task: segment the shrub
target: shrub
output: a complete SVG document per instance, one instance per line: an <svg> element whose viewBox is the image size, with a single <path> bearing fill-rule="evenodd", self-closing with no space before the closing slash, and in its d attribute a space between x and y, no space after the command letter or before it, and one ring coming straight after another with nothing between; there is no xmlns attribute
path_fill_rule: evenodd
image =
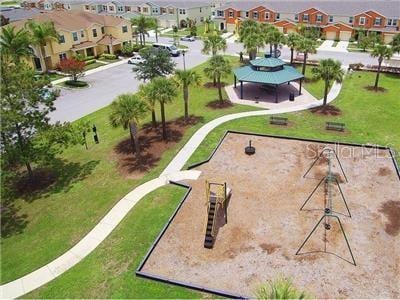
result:
<svg viewBox="0 0 400 300"><path fill-rule="evenodd" d="M96 60L94 59L89 60L85 61L85 64L86 66L92 64L96 62Z"/></svg>
<svg viewBox="0 0 400 300"><path fill-rule="evenodd" d="M355 38L353 37L352 36L349 40L349 42L354 43L355 42Z"/></svg>
<svg viewBox="0 0 400 300"><path fill-rule="evenodd" d="M63 73L68 74L73 81L77 81L77 79L84 76L85 64L85 62L79 61L75 59L71 58L73 59L67 59L61 60L58 66Z"/></svg>
<svg viewBox="0 0 400 300"><path fill-rule="evenodd" d="M100 56L102 59L110 60L113 60L117 58L117 56L113 54L107 54L105 53Z"/></svg>
<svg viewBox="0 0 400 300"><path fill-rule="evenodd" d="M269 281L258 289L256 292L257 299L303 299L308 298L304 291L300 291L294 287L290 279L284 278L279 278L273 281Z"/></svg>
<svg viewBox="0 0 400 300"><path fill-rule="evenodd" d="M334 40L335 42L339 42L341 40L339 38L335 38Z"/></svg>
<svg viewBox="0 0 400 300"><path fill-rule="evenodd" d="M87 82L82 81L78 81L68 80L69 81L65 81L65 83L67 86L76 87L86 87L88 85Z"/></svg>

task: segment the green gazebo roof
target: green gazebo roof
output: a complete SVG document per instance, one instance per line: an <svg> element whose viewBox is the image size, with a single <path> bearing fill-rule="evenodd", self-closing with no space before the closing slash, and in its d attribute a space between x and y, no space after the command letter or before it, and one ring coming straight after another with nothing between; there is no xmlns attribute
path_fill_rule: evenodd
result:
<svg viewBox="0 0 400 300"><path fill-rule="evenodd" d="M268 58L260 58L252 60L250 62L251 65L257 67L267 67L272 68L285 65L285 62L277 58L270 57Z"/></svg>
<svg viewBox="0 0 400 300"><path fill-rule="evenodd" d="M257 70L250 65L239 68L234 70L234 74L239 81L247 82L251 82L264 84L279 85L288 82L293 81L304 78L304 76L294 68L290 66L286 65L281 60L273 58L283 63L282 68L278 70L272 71L267 71Z"/></svg>

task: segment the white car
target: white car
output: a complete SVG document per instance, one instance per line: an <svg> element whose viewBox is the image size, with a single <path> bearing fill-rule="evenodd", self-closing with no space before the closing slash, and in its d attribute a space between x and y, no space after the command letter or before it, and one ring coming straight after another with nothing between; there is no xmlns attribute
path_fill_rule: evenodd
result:
<svg viewBox="0 0 400 300"><path fill-rule="evenodd" d="M181 39L181 41L185 41L194 42L195 41L195 37L190 35L186 35L188 36L181 37L180 41Z"/></svg>
<svg viewBox="0 0 400 300"><path fill-rule="evenodd" d="M132 57L128 59L128 64L137 64L145 61L144 57L143 59L138 53L137 55L135 55Z"/></svg>

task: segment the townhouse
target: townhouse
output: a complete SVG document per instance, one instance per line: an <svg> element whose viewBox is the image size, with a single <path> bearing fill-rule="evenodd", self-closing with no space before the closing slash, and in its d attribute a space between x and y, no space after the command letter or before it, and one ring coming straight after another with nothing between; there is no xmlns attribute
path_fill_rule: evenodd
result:
<svg viewBox="0 0 400 300"><path fill-rule="evenodd" d="M79 0L25 0L21 2L21 7L26 8L24 9L35 8L41 10L47 11L58 10L79 10L83 1Z"/></svg>
<svg viewBox="0 0 400 300"><path fill-rule="evenodd" d="M132 42L132 28L130 22L122 18L110 16L94 14L81 11L68 11L62 10L60 11L44 12L38 15L33 16L31 20L38 22L53 22L58 35L58 40L48 42L43 49L39 49L38 46L32 45L34 56L32 59L32 65L38 70L42 70L55 68L62 59L74 57L78 54L85 56L96 56L106 52L112 54L121 49L124 44ZM21 20L6 26L14 26L18 29L24 26L27 20Z"/></svg>
<svg viewBox="0 0 400 300"><path fill-rule="evenodd" d="M400 0L386 0L372 1L350 0L343 2L329 0L309 1L293 0L270 1L251 2L231 2L217 9L214 20L220 30L236 31L241 21L248 19L274 24L280 30L284 33L296 31L299 24L320 28L322 34L326 39L341 40L345 41L349 40L353 37L361 30L369 32L377 32L385 43L389 43L395 34L400 32L399 28L400 10Z"/></svg>

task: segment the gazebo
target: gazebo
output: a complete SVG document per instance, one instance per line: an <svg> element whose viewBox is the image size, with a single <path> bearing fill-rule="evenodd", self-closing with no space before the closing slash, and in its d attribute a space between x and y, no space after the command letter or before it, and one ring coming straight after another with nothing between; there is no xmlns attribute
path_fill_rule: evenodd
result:
<svg viewBox="0 0 400 300"><path fill-rule="evenodd" d="M275 90L275 101L278 102L278 86L286 83L289 84L293 81L299 81L299 95L301 94L302 82L304 76L293 67L288 65L280 59L271 57L266 58L260 58L250 61L250 65L238 68L234 70L234 87L237 88L237 81L240 81L240 98L243 99L243 82L259 83L268 87L273 87Z"/></svg>

